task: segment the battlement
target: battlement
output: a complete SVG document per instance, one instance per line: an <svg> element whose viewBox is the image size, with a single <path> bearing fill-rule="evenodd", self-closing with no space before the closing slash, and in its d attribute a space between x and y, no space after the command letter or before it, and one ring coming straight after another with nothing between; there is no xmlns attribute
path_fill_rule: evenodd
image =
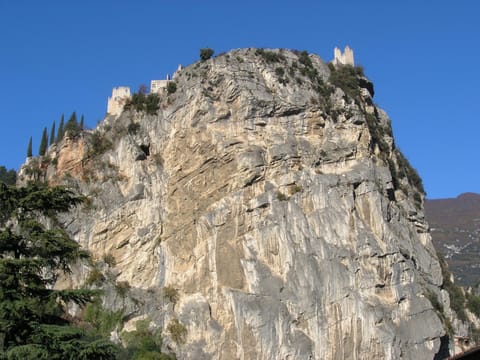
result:
<svg viewBox="0 0 480 360"><path fill-rule="evenodd" d="M335 65L349 65L354 66L354 57L353 50L348 46L346 46L343 53L341 51L339 48L335 47L334 52L334 58L332 62Z"/></svg>

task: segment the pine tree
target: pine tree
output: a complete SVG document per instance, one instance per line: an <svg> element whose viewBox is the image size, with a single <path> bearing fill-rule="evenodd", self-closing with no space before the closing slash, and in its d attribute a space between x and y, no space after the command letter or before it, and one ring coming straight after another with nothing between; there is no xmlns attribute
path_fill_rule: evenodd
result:
<svg viewBox="0 0 480 360"><path fill-rule="evenodd" d="M82 306L91 301L96 295L96 291L84 289L75 289L57 290L53 286L61 272L69 272L71 263L87 257L87 253L59 227L48 228L39 219L51 219L50 224L59 224L56 215L69 209L79 203L81 199L62 187L48 188L33 184L22 188L16 188L0 183L0 198L2 202L0 209L0 337L2 341L0 352L0 359L114 359L118 349L109 341L92 337L83 330L74 326L67 320L64 304L74 303Z"/></svg>
<svg viewBox="0 0 480 360"><path fill-rule="evenodd" d="M84 129L84 116L82 113L81 117L79 127L82 132Z"/></svg>
<svg viewBox="0 0 480 360"><path fill-rule="evenodd" d="M32 151L32 137L30 137L27 149L27 158L29 158L33 156Z"/></svg>
<svg viewBox="0 0 480 360"><path fill-rule="evenodd" d="M55 142L55 122L54 120L51 127L50 136L50 145L53 145Z"/></svg>
<svg viewBox="0 0 480 360"><path fill-rule="evenodd" d="M47 128L45 127L43 131L41 140L39 148L39 154L40 156L44 156L46 152L48 145L48 141Z"/></svg>
<svg viewBox="0 0 480 360"><path fill-rule="evenodd" d="M56 141L57 143L61 141L63 139L64 135L64 114L62 114L58 129Z"/></svg>

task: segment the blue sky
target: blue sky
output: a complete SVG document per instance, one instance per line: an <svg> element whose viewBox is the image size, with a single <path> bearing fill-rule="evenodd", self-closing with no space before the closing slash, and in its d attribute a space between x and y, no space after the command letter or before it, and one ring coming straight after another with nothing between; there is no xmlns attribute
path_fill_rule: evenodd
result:
<svg viewBox="0 0 480 360"><path fill-rule="evenodd" d="M354 49L356 62L364 66L366 74L375 84L375 102L391 116L396 143L421 175L429 198L454 197L463 192L480 192L480 169L478 165L480 86L480 20L480 3L472 0L445 1L361 1L355 0L333 1L212 1L94 0L76 1L54 0L0 0L0 120L4 128L0 133L0 165L17 169L24 160L29 137L33 136L33 149L37 151L43 127L59 122L62 112L67 117L74 111L85 116L86 124L93 128L106 112L106 100L114 86L127 85L136 90L141 83L149 84L150 79L162 79L180 64L187 65L197 60L200 47L211 47L217 52L244 47L293 48L318 54L325 60L331 60L334 47L349 45Z"/></svg>

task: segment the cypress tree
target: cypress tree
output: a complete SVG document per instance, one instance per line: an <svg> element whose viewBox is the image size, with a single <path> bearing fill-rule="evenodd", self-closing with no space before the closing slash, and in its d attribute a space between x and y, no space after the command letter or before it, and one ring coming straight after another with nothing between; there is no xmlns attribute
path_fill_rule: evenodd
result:
<svg viewBox="0 0 480 360"><path fill-rule="evenodd" d="M84 129L84 116L82 113L81 117L79 127L82 132Z"/></svg>
<svg viewBox="0 0 480 360"><path fill-rule="evenodd" d="M55 122L54 120L51 127L50 136L50 145L53 145L55 142Z"/></svg>
<svg viewBox="0 0 480 360"><path fill-rule="evenodd" d="M75 112L74 111L65 125L64 130L65 135L66 133L70 137L75 137L79 135L80 131L79 125L77 121L77 117Z"/></svg>
<svg viewBox="0 0 480 360"><path fill-rule="evenodd" d="M63 138L64 134L64 114L62 114L58 129L57 135L56 142L60 142Z"/></svg>
<svg viewBox="0 0 480 360"><path fill-rule="evenodd" d="M27 158L29 158L33 156L32 151L32 137L30 137L27 149Z"/></svg>
<svg viewBox="0 0 480 360"><path fill-rule="evenodd" d="M48 145L48 141L47 128L45 127L43 131L41 140L39 148L39 154L40 156L44 156L46 152Z"/></svg>

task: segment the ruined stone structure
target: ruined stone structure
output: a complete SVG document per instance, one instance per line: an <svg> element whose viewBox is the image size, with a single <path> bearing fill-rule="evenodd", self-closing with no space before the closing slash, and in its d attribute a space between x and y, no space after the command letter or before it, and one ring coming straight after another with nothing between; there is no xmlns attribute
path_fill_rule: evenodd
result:
<svg viewBox="0 0 480 360"><path fill-rule="evenodd" d="M334 55L333 64L336 65L349 65L354 66L354 57L353 50L348 46L346 46L343 53L341 51L339 48L335 47L334 51Z"/></svg>
<svg viewBox="0 0 480 360"><path fill-rule="evenodd" d="M124 105L126 100L131 96L130 88L126 86L114 87L112 91L112 96L108 98L107 105L107 113L110 115L120 115L123 110Z"/></svg>
<svg viewBox="0 0 480 360"><path fill-rule="evenodd" d="M129 87L123 86L113 88L112 92L112 96L108 98L107 107L107 114L117 116L121 114L124 106L127 99L131 97L131 92ZM167 90L166 89L168 84L171 80L170 75L167 74L166 80L151 80L150 87L150 93L155 93L160 94ZM178 67L173 76L173 81L178 76L183 68L180 63Z"/></svg>
<svg viewBox="0 0 480 360"><path fill-rule="evenodd" d="M167 86L170 80L169 75L167 75L167 79L165 80L151 80L150 89L150 93L161 93L164 91L166 91Z"/></svg>

